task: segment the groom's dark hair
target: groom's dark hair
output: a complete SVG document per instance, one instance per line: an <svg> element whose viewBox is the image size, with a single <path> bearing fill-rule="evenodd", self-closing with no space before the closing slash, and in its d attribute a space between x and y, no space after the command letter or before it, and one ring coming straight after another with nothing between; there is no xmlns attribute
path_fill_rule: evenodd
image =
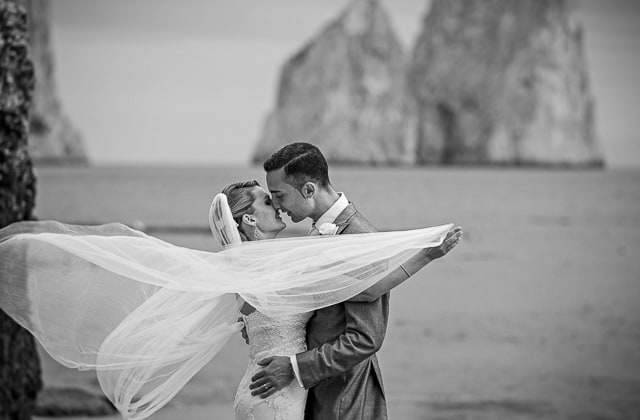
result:
<svg viewBox="0 0 640 420"><path fill-rule="evenodd" d="M299 189L303 186L305 182L312 181L324 188L328 187L330 184L327 161L317 146L309 143L301 142L297 142L286 145L272 154L263 164L263 168L267 172L284 168L287 182Z"/></svg>

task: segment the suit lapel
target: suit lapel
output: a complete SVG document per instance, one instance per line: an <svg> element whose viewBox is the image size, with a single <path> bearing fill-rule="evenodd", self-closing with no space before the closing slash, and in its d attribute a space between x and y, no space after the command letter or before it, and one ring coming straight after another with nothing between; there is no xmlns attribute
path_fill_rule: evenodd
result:
<svg viewBox="0 0 640 420"><path fill-rule="evenodd" d="M336 234L337 235L341 234L346 228L349 224L350 219L355 215L356 211L355 207L352 203L348 203L350 204L335 218L334 224L338 227Z"/></svg>

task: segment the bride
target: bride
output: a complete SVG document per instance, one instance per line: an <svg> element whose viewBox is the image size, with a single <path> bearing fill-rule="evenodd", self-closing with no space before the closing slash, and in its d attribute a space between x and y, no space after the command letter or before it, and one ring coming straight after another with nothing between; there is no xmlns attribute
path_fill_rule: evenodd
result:
<svg viewBox="0 0 640 420"><path fill-rule="evenodd" d="M311 314L306 313L268 317L260 312L240 298L238 300L249 343L249 360L247 369L237 389L234 402L236 420L303 419L306 397L306 390L293 381L286 387L265 399L251 395L250 383L252 377L259 368L258 361L266 357L282 354L295 354L306 350L305 326ZM272 205L270 196L259 185L257 180L230 184L214 202L210 216L212 231L223 247L235 244L240 239L247 241L275 238L286 226ZM228 201L229 211L234 221L224 223L223 212L216 211L218 207L217 200L221 200L220 206L224 206L225 197ZM234 234L236 225L238 234Z"/></svg>
<svg viewBox="0 0 640 420"><path fill-rule="evenodd" d="M53 357L65 366L83 369L96 369L101 388L125 418L144 419L168 402L244 325L235 321L241 312L250 342L248 368L238 388L234 404L237 419L300 419L303 415L306 391L294 383L265 399L251 396L248 383L259 359L272 354L294 354L305 349L305 325L311 311L346 300L357 299L365 291L382 294L395 285L384 282L387 274L424 247L444 247L448 250L457 243L457 237L448 236L452 225L409 231L321 237L273 239L285 226L270 202L270 196L255 182L232 184L214 198L210 213L211 231L226 249L215 253L177 247L120 224L97 226L75 226L52 222L19 222L0 230L0 308L33 334Z"/></svg>

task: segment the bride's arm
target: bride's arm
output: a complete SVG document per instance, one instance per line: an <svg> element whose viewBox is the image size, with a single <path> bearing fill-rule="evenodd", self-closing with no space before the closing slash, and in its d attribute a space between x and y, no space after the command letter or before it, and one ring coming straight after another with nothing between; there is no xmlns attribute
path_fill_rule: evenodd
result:
<svg viewBox="0 0 640 420"><path fill-rule="evenodd" d="M248 303L238 294L236 294L236 304L241 314L245 316L249 315L255 311L256 309ZM249 340L246 329L246 325L243 325L241 332L242 337L246 344L249 345ZM237 317L237 322L244 322L243 316Z"/></svg>
<svg viewBox="0 0 640 420"><path fill-rule="evenodd" d="M404 262L397 268L375 284L347 301L352 302L370 302L374 301L394 288L401 284L432 261L445 255L459 242L462 232L461 227L455 227L449 232L441 245L435 248L429 248L423 249L415 255Z"/></svg>

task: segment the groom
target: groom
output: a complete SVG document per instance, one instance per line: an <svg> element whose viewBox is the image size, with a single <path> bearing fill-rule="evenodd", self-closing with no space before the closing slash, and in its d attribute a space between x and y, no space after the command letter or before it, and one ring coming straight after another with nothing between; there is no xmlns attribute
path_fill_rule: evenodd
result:
<svg viewBox="0 0 640 420"><path fill-rule="evenodd" d="M307 325L307 351L298 354L269 357L258 362L264 368L252 377L252 394L266 398L295 380L308 391L305 420L332 419L388 419L381 372L376 355L384 340L389 316L389 293L378 296L366 296L366 290L357 302L348 301L315 311ZM360 214L344 194L336 191L330 183L327 162L317 146L306 143L293 143L283 147L268 158L264 164L268 188L272 195L273 206L278 210L286 212L295 224L309 217L314 221L309 235L325 234L328 226L331 234L350 234L375 232L376 228ZM443 256L430 254L428 250L424 250L391 273L398 285L433 259Z"/></svg>

